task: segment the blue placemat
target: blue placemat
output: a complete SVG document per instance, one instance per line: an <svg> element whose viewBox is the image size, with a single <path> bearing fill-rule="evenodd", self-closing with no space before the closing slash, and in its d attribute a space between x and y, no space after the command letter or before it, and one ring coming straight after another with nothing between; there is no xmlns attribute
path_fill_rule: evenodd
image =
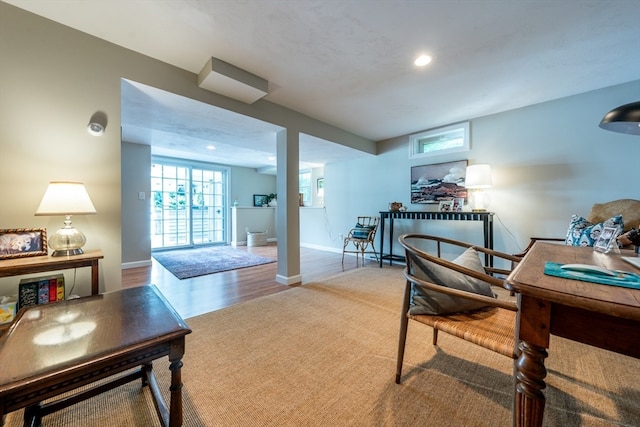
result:
<svg viewBox="0 0 640 427"><path fill-rule="evenodd" d="M635 289L640 289L640 275L631 272L615 271L619 275L615 276L609 276L600 274L581 271L565 270L560 267L565 264L549 262L545 262L544 274L564 278L589 282L608 285L617 286Z"/></svg>

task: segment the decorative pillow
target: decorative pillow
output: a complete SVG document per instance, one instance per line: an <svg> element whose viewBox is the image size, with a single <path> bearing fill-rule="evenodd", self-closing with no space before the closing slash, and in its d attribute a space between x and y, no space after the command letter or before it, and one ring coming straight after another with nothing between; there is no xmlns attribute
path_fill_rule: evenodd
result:
<svg viewBox="0 0 640 427"><path fill-rule="evenodd" d="M463 290L491 297L496 297L488 283L482 281L423 259L411 256L410 263L410 273L419 279L446 287ZM411 298L410 314L419 314L438 315L473 310L485 307L483 303L432 291L419 285L413 284ZM469 247L464 253L451 262L484 274L485 272L476 250Z"/></svg>
<svg viewBox="0 0 640 427"><path fill-rule="evenodd" d="M369 233L376 227L372 226L365 226L359 223L357 223L354 230L352 234L352 237L360 239L367 239L369 235Z"/></svg>
<svg viewBox="0 0 640 427"><path fill-rule="evenodd" d="M565 244L573 246L593 246L597 240L604 227L610 227L617 228L619 233L623 230L624 226L622 215L617 215L597 224L593 224L583 217L578 215L572 215L568 230L566 235Z"/></svg>

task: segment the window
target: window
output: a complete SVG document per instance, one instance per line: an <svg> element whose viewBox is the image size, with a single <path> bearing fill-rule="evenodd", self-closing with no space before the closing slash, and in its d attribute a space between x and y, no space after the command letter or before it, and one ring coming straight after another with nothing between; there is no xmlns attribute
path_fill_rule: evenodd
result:
<svg viewBox="0 0 640 427"><path fill-rule="evenodd" d="M151 203L151 211L152 249L225 243L227 234L226 230L227 222L225 211L227 169L175 159L154 158L152 162L151 175L152 196Z"/></svg>
<svg viewBox="0 0 640 427"><path fill-rule="evenodd" d="M299 172L299 193L303 193L303 201L305 205L310 205L312 201L311 196L311 188L312 190L311 181L311 172L307 170Z"/></svg>
<svg viewBox="0 0 640 427"><path fill-rule="evenodd" d="M469 151L469 122L465 122L459 124L438 128L412 135L409 138L409 158L418 158L449 153L465 151Z"/></svg>

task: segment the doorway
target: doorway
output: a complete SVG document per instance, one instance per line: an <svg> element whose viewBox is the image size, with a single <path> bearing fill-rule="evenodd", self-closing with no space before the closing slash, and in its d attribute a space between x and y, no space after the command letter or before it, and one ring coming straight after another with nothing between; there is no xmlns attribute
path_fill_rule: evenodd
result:
<svg viewBox="0 0 640 427"><path fill-rule="evenodd" d="M228 169L171 159L153 157L152 161L151 174L151 250L168 249L227 243L227 190Z"/></svg>

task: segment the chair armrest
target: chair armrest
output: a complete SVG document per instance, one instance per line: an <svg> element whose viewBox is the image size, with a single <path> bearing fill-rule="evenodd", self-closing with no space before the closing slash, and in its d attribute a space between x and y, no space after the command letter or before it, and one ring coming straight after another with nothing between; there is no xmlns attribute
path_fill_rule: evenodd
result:
<svg viewBox="0 0 640 427"><path fill-rule="evenodd" d="M422 280L410 274L406 267L403 273L407 281L407 287L412 283L417 284L433 291L483 303L484 304L505 309L512 311L518 311L518 307L516 302L512 301L503 300L462 290L447 287ZM455 270L462 272L461 269L457 269ZM484 280L481 276L479 279Z"/></svg>
<svg viewBox="0 0 640 427"><path fill-rule="evenodd" d="M562 242L566 240L563 238L559 238L537 237L531 237L528 246L521 252L517 254L514 254L514 256L521 258L525 256L526 254L537 241L553 241Z"/></svg>

